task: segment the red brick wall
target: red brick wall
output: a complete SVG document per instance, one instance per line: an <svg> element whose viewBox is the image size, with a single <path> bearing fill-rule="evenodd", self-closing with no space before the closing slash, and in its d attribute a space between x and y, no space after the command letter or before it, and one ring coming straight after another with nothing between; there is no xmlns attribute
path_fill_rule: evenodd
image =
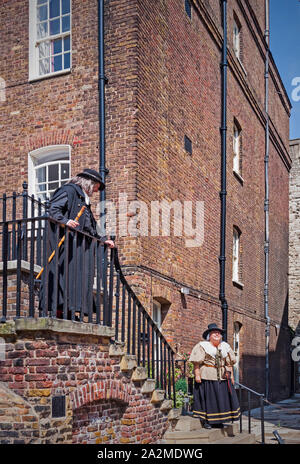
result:
<svg viewBox="0 0 300 464"><path fill-rule="evenodd" d="M158 406L151 402L151 396L141 392L142 383L131 381L130 373L123 373L120 369L120 357L110 358L109 353L109 337L97 337L87 335L82 324L82 333L75 322L72 326L76 333L62 333L54 330L49 332L25 330L18 333L16 337L6 335L6 361L0 361L0 379L3 384L26 401L32 409L33 418L31 422L39 422L37 433L29 436L44 443L154 443L161 439L168 425L166 412L162 412ZM66 396L66 416L56 418L52 416L51 407L52 397L61 395ZM20 426L20 432L11 438L23 439ZM2 432L9 432L10 428L3 425ZM8 408L8 403L3 400L1 407ZM0 439L10 437L8 433L0 435ZM14 426L19 421L7 420ZM30 421L27 414L22 423Z"/></svg>

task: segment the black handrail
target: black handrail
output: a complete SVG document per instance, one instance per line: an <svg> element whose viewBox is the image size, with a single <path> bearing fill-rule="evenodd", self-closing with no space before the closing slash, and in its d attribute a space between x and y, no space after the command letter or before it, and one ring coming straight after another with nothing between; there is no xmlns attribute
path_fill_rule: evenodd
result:
<svg viewBox="0 0 300 464"><path fill-rule="evenodd" d="M242 402L242 390L245 390L247 393L247 399L248 421L248 432L250 435L251 431L251 395L253 395L257 397L259 397L261 414L260 420L261 422L261 443L263 444L265 443L265 439L264 416L264 404L266 400L263 394L257 392L242 384L238 382L235 382L235 388L238 387L239 391L239 396L240 406ZM243 429L242 426L242 414L240 417L240 431L241 433Z"/></svg>

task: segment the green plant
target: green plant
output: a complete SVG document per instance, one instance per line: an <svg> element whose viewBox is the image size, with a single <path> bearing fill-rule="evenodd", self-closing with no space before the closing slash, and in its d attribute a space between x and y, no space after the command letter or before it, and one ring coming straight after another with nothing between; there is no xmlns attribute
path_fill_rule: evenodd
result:
<svg viewBox="0 0 300 464"><path fill-rule="evenodd" d="M175 386L175 391L178 392L180 391L184 393L185 395L187 392L187 382L185 378L180 378L176 381Z"/></svg>
<svg viewBox="0 0 300 464"><path fill-rule="evenodd" d="M192 397L188 395L188 387L186 378L182 377L175 382L175 390L176 408L179 408L183 406L188 397L189 401L190 406L193 400L193 398Z"/></svg>

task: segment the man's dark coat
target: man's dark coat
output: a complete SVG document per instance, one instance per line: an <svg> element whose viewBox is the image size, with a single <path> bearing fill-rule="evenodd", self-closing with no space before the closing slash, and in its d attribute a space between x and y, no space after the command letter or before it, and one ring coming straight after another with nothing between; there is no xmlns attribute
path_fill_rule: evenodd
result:
<svg viewBox="0 0 300 464"><path fill-rule="evenodd" d="M68 266L68 278L66 278L65 258L66 250L66 240L59 249L58 254L58 265L55 256L48 266L48 272L45 270L42 275L41 289L40 294L40 309L46 308L46 289L45 280L48 274L48 309L55 318L57 307L61 315L64 302L67 297L67 309L73 311L80 312L86 314L94 308L93 292L93 288L95 269L95 255L98 244L93 243L92 239L86 237L82 234L74 232L74 229L69 229ZM81 188L75 184L67 184L55 191L50 202L50 217L62 224L66 224L69 219L75 219L82 206L86 207L84 212L78 221L79 225L76 229L99 239L103 242L105 237L101 238L97 233L95 220L89 205L85 202L85 196ZM57 243L66 232L66 228L50 221L49 234L49 256L55 248L57 254ZM57 238L57 227L59 227L59 238Z"/></svg>

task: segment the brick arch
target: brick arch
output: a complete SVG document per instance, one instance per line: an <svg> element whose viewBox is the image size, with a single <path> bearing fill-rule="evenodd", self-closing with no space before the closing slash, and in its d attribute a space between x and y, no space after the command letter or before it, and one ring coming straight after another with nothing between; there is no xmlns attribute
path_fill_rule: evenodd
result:
<svg viewBox="0 0 300 464"><path fill-rule="evenodd" d="M40 133L32 136L28 136L27 141L27 148L28 152L44 147L54 145L73 145L76 140L76 135L74 130L56 129L58 130L47 131L43 131Z"/></svg>
<svg viewBox="0 0 300 464"><path fill-rule="evenodd" d="M85 384L80 386L74 391L70 393L70 399L73 410L77 409L86 404L101 400L107 399L121 401L125 403L129 403L132 392L132 388L131 384L122 382L121 380L116 380L104 379L97 382Z"/></svg>

